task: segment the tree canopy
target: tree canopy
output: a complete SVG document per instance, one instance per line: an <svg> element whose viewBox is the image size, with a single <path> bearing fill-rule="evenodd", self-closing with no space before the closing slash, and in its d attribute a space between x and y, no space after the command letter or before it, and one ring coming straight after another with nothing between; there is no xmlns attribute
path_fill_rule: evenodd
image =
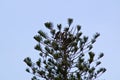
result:
<svg viewBox="0 0 120 80"><path fill-rule="evenodd" d="M96 40L100 35L99 33L95 33L92 39L89 39L89 37L82 34L81 27L82 26L78 25L72 27L73 19L69 18L68 19L68 25L67 27L63 27L62 24L58 24L56 25L57 29L55 29L53 23L51 22L47 22L44 24L47 29L49 30L51 35L47 35L43 30L39 30L37 35L34 36L35 41L36 39L37 44L35 47L35 51L36 49L39 53L39 59L35 62L32 61L30 57L26 57L24 60L28 67L26 70L28 72L34 75L33 76L31 79L32 80L42 80L40 79L47 80L94 80L96 79L106 71L107 70L103 67L99 67L101 63L100 59L105 55L102 53L101 52L98 56L92 51L93 45L96 41Z"/></svg>

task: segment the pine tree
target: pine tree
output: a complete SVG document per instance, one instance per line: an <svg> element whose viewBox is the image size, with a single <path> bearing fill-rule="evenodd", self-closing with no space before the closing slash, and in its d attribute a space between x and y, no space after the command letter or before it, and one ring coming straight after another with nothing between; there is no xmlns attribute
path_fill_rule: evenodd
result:
<svg viewBox="0 0 120 80"><path fill-rule="evenodd" d="M101 55L95 56L95 53L92 51L93 45L96 41L96 40L100 35L99 33L95 33L92 39L90 40L89 41L88 36L84 36L82 32L81 31L81 27L82 26L78 25L75 27L71 27L72 22L73 24L73 19L69 18L68 21L68 26L63 28L62 25L63 24L57 24L57 30L54 29L53 24L54 23L48 22L47 22L44 24L46 28L50 30L51 35L46 35L46 33L41 30L39 30L37 35L34 36L34 39L38 42L36 46L35 47L36 50L39 51L39 59L35 62L32 61L30 57L25 58L24 61L28 66L29 67L25 70L28 72L34 75L33 76L31 79L32 80L42 80L40 79L47 80L94 80L104 73L106 70L106 69L102 67L98 67L101 63L100 59L105 55L102 53L99 54Z"/></svg>

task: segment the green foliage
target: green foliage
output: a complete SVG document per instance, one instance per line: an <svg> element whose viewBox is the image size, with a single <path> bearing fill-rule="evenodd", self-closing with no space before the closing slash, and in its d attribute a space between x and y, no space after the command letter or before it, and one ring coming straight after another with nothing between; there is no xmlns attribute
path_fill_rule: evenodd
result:
<svg viewBox="0 0 120 80"><path fill-rule="evenodd" d="M42 49L40 45L41 44L37 44L35 47L36 50L41 51L42 51Z"/></svg>
<svg viewBox="0 0 120 80"><path fill-rule="evenodd" d="M70 27L73 21L73 19L69 18L68 19L68 24Z"/></svg>
<svg viewBox="0 0 120 80"><path fill-rule="evenodd" d="M24 61L28 66L29 67L25 70L28 72L34 75L32 79L31 77L31 80L40 80L37 78L42 78L46 80L92 80L96 79L102 74L106 71L106 69L102 67L99 67L101 63L100 59L105 55L102 53L99 54L97 58L96 54L92 51L93 45L96 41L96 39L101 35L98 33L94 34L93 38L90 41L88 36L83 36L83 34L81 31L81 26L79 25L76 26L74 30L72 26L71 28L71 24L73 23L73 19L69 18L68 21L68 26L66 27L62 30L62 25L60 24L57 25L57 29L59 30L55 30L52 23L51 22L47 22L44 24L46 28L47 28L50 30L51 36L46 35L46 33L41 30L38 31L38 35L35 35L34 38L38 43L37 44L35 47L36 50L39 51L39 58L36 62L32 62L31 58L28 57L24 59Z"/></svg>
<svg viewBox="0 0 120 80"><path fill-rule="evenodd" d="M46 28L51 29L53 28L53 24L51 22L47 22L44 24Z"/></svg>
<svg viewBox="0 0 120 80"><path fill-rule="evenodd" d="M30 68L32 66L32 62L30 58L28 57L24 59L24 61ZM26 71L28 71L27 69Z"/></svg>
<svg viewBox="0 0 120 80"><path fill-rule="evenodd" d="M61 31L62 25L61 24L57 24L57 27L59 31Z"/></svg>
<svg viewBox="0 0 120 80"><path fill-rule="evenodd" d="M39 35L40 36L44 38L47 38L46 34L41 30L38 31Z"/></svg>
<svg viewBox="0 0 120 80"><path fill-rule="evenodd" d="M77 31L80 31L81 30L81 26L79 25L77 25Z"/></svg>
<svg viewBox="0 0 120 80"><path fill-rule="evenodd" d="M42 39L42 37L38 35L34 36L34 39L38 42L40 42Z"/></svg>

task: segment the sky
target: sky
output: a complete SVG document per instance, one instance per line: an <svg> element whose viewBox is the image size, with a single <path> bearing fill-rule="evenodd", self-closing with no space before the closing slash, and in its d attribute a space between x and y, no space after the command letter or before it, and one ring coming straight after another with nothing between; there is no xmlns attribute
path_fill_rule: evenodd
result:
<svg viewBox="0 0 120 80"><path fill-rule="evenodd" d="M32 75L26 72L25 70L27 66L26 65L23 61L24 58L29 56L33 59L31 60L36 60L36 57L38 57L38 52L34 50L34 46L36 45L36 41L33 38L34 35L36 35L38 30L42 29L43 31L47 31L44 27L44 23L50 21L56 24L62 23L64 25L68 24L67 23L67 18L73 18L74 20L74 25L80 24L82 27L82 31L84 35L90 36L92 37L95 32L99 32L101 35L98 39L94 46L94 47L93 51L96 52L96 56L98 53L103 52L105 56L101 59L102 63L102 65L101 66L106 68L107 72L100 77L100 79L104 80L119 80L120 78L120 61L120 49L119 51L120 47L119 48L120 42L120 35L119 37L120 31L120 0L0 0L0 80L30 80L32 76Z"/></svg>

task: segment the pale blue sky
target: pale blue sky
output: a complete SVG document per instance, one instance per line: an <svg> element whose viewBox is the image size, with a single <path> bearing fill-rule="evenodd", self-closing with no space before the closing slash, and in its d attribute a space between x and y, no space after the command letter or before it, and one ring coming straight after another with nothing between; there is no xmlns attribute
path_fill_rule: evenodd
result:
<svg viewBox="0 0 120 80"><path fill-rule="evenodd" d="M25 72L25 68L27 67L23 61L24 58L28 56L32 57L33 60L36 60L37 55L38 57L38 52L34 50L34 46L36 43L32 37L38 33L36 32L40 29L44 29L42 30L46 31L44 27L43 26L44 22L49 21L51 21L55 23L55 24L60 23L66 25L67 18L69 18L69 17L74 19L74 24L72 25L78 24L82 25L82 31L83 31L85 35L92 36L95 32L99 32L102 34L101 35L94 46L94 50L97 54L100 52L104 52L105 54L104 58L100 60L102 60L103 61L101 66L105 66L107 68L107 72L100 77L100 79L111 80L119 80L120 78L120 61L120 46L120 15L120 0L0 0L0 55L0 80L30 80L32 75Z"/></svg>

